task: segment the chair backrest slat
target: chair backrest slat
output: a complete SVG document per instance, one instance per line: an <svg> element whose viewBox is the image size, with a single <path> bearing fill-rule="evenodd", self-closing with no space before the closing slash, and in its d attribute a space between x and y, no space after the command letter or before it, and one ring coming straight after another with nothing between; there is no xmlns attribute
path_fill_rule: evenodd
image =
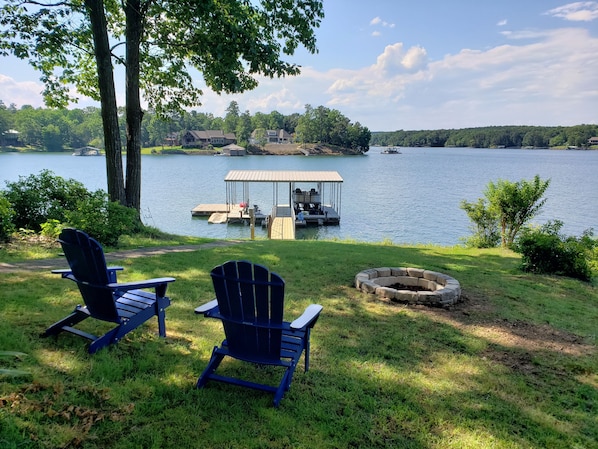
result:
<svg viewBox="0 0 598 449"><path fill-rule="evenodd" d="M284 281L275 273L270 272L267 268L247 261L230 261L213 269L211 274L227 339L227 344L232 355L242 359L266 363L280 360L283 315L284 307Z"/></svg>
<svg viewBox="0 0 598 449"><path fill-rule="evenodd" d="M64 228L58 238L72 273L75 278L84 301L90 313L94 318L106 321L118 322L119 318L111 290L104 288L109 282L109 276L102 247L97 241L82 231L70 228Z"/></svg>

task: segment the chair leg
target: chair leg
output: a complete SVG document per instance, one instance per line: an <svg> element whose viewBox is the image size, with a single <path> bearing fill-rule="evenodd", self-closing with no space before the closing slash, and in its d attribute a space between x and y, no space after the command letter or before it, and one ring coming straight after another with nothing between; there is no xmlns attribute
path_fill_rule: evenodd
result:
<svg viewBox="0 0 598 449"><path fill-rule="evenodd" d="M304 356L305 362L304 368L306 373L309 369L310 348L310 333L311 329L309 327L306 332L305 339L305 352Z"/></svg>
<svg viewBox="0 0 598 449"><path fill-rule="evenodd" d="M293 364L286 369L278 388L275 393L273 401L274 406L277 407L283 397L284 393L290 389L290 387L295 368L295 361Z"/></svg>
<svg viewBox="0 0 598 449"><path fill-rule="evenodd" d="M162 337L166 337L165 313L165 309L161 305L159 301L157 299L156 304L157 311L156 314L158 322L159 336Z"/></svg>
<svg viewBox="0 0 598 449"><path fill-rule="evenodd" d="M90 344L88 349L88 353L93 354L99 350L113 343L115 343L120 339L118 335L120 330L121 330L121 326L118 326L95 340Z"/></svg>
<svg viewBox="0 0 598 449"><path fill-rule="evenodd" d="M78 305L71 314L47 328L41 336L44 337L48 337L53 335L57 335L64 330L64 327L71 327L90 317L90 315L86 308L81 307L83 306Z"/></svg>
<svg viewBox="0 0 598 449"><path fill-rule="evenodd" d="M201 388L206 385L210 377L215 371L224 358L224 354L217 352L219 347L215 346L211 358L207 366L202 373L197 382L196 388Z"/></svg>

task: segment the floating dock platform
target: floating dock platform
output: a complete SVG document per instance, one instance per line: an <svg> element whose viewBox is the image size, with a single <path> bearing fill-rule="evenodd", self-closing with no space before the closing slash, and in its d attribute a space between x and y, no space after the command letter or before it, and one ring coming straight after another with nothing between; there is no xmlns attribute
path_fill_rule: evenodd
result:
<svg viewBox="0 0 598 449"><path fill-rule="evenodd" d="M251 218L248 207L242 207L238 204L199 204L191 210L192 216L199 217L209 217L208 220L211 223L229 223L249 221ZM254 215L256 222L260 222L266 219L266 215L262 214L259 210Z"/></svg>

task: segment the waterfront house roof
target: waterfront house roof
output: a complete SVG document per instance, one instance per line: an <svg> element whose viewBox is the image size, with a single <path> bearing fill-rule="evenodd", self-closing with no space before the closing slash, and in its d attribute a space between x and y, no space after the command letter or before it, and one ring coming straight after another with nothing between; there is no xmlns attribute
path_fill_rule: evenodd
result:
<svg viewBox="0 0 598 449"><path fill-rule="evenodd" d="M296 171L290 170L286 171L274 170L230 170L225 178L225 182L329 182L342 183L343 179L337 171Z"/></svg>

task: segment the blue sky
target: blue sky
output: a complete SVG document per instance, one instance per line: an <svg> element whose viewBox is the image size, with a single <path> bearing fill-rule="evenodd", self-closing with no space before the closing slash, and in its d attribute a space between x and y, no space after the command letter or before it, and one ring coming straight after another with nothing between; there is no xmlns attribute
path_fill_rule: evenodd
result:
<svg viewBox="0 0 598 449"><path fill-rule="evenodd" d="M241 95L217 95L204 88L203 105L196 110L222 116L231 100L237 101L241 111L259 112L302 113L306 104L338 109L353 122L359 122L374 131L477 127L497 125L571 125L598 122L598 1L571 2L550 0L420 0L416 1L380 0L324 0L325 17L317 32L319 53L312 55L302 49L288 59L302 66L302 75L280 79L261 79L259 88ZM23 62L10 58L0 58L0 99L6 104L42 106L40 77ZM94 103L83 98L75 107L83 107ZM124 97L121 80L117 79L120 98ZM202 87L201 76L196 81Z"/></svg>

